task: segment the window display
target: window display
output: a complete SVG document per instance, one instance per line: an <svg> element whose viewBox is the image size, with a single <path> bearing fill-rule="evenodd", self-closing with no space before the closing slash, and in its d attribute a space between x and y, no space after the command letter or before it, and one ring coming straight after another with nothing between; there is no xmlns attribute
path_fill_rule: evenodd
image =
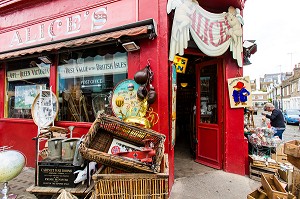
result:
<svg viewBox="0 0 300 199"><path fill-rule="evenodd" d="M58 87L60 108L59 113L59 120L64 121L89 122L94 121L97 116L100 112L104 112L109 115L112 114L110 103L114 86L122 80L127 78L128 67L127 60L127 53L118 52L114 54L107 54L103 56L97 55L92 57L88 56L84 58L80 56L76 59L64 60L64 63L58 66Z"/></svg>
<svg viewBox="0 0 300 199"><path fill-rule="evenodd" d="M43 63L37 64L37 62L32 60L23 60L21 61L9 62L7 65L6 74L7 84L6 111L5 113L7 118L32 118L31 111L31 107L34 100L37 95L38 95L40 86L43 88L49 88L50 64L45 64Z"/></svg>

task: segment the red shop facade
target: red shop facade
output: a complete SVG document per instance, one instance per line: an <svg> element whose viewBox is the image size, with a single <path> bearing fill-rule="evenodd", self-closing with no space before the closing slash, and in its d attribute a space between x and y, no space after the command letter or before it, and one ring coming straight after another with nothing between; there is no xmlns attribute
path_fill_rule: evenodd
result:
<svg viewBox="0 0 300 199"><path fill-rule="evenodd" d="M166 136L165 151L168 155L170 176L170 184L174 182L174 152L184 130L189 129L188 137L193 140L189 144L194 153L195 161L202 164L229 172L245 175L247 162L247 143L244 138L243 129L243 109L231 109L228 96L227 79L242 74L242 69L238 65L237 60L232 58L232 52L227 50L219 56L209 56L198 48L194 41L189 42L183 56L189 59L185 75L177 74L177 87L172 84L172 61L169 61L169 50L174 11L167 12L167 0L109 0L68 1L64 0L30 1L21 0L0 1L0 36L1 40L0 53L0 146L10 146L24 153L27 158L27 166L34 167L35 163L35 142L31 139L37 135L37 128L31 116L30 105L38 84L50 88L57 96L61 107L54 125L64 127L74 126L73 135L80 136L86 134L95 118L95 111L93 105L93 98L99 94L108 94L118 82L124 79L133 79L135 73L149 64L154 74L152 83L157 93L157 99L151 106L159 117L159 122L152 128ZM244 0L214 1L200 1L199 5L204 9L213 13L227 12L229 5L242 10L244 6ZM62 94L67 91L73 92L76 100L81 100L81 96L85 96L85 102L81 101L79 109L83 112L79 118L68 113L68 99ZM135 51L127 51L123 48L123 44L131 44L132 41L140 48ZM209 107L209 112L203 112L202 108L203 104ZM49 58L48 62L41 58ZM73 64L76 68L68 67ZM211 80L206 83L207 77Z"/></svg>

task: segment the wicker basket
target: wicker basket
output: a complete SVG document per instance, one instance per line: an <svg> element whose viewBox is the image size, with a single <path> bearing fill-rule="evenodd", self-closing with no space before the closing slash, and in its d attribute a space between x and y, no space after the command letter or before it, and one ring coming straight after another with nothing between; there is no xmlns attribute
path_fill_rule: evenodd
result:
<svg viewBox="0 0 300 199"><path fill-rule="evenodd" d="M128 172L141 173L141 172L158 173L160 172L160 166L161 162L164 152L164 146L165 136L152 130L128 124L119 119L115 117L104 115L100 115L94 122L85 137L79 149L81 153L84 158L101 164ZM151 165L132 159L127 158L107 153L108 150L114 138L120 139L137 146L144 146L144 140L151 139L153 143L156 154Z"/></svg>
<svg viewBox="0 0 300 199"><path fill-rule="evenodd" d="M97 171L97 173L93 175L94 185L94 199L108 199L115 198L132 199L130 198L139 199L149 198L154 199L161 199L168 198L168 172L155 174L148 174L142 173L138 174L126 173L121 173L115 174L115 172L119 172L112 168L108 167L103 167Z"/></svg>

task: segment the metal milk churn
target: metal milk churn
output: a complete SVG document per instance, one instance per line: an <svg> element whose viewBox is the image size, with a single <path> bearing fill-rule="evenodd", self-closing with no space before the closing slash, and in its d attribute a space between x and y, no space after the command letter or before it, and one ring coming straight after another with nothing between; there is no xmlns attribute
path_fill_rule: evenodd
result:
<svg viewBox="0 0 300 199"><path fill-rule="evenodd" d="M63 138L52 138L48 140L48 148L49 152L48 159L52 160L59 159L61 158L62 154L62 141L65 139Z"/></svg>
<svg viewBox="0 0 300 199"><path fill-rule="evenodd" d="M83 139L84 136L82 136L78 141L76 145L76 147L73 161L73 165L76 166L81 166L84 162L84 160L79 150L80 144L82 143Z"/></svg>
<svg viewBox="0 0 300 199"><path fill-rule="evenodd" d="M62 160L67 161L73 161L74 156L76 148L77 142L81 139L77 138L69 138L62 141Z"/></svg>

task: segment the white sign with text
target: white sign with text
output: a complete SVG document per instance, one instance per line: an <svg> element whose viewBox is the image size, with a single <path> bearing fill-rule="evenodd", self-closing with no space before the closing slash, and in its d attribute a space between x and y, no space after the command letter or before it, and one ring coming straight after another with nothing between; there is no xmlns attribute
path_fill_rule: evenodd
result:
<svg viewBox="0 0 300 199"><path fill-rule="evenodd" d="M128 69L127 57L127 53L115 53L117 54L106 56L95 56L94 59L85 59L69 60L68 64L63 65L59 66L59 74L61 79L87 76L96 76L100 74L102 75L109 74L115 74L126 73Z"/></svg>

